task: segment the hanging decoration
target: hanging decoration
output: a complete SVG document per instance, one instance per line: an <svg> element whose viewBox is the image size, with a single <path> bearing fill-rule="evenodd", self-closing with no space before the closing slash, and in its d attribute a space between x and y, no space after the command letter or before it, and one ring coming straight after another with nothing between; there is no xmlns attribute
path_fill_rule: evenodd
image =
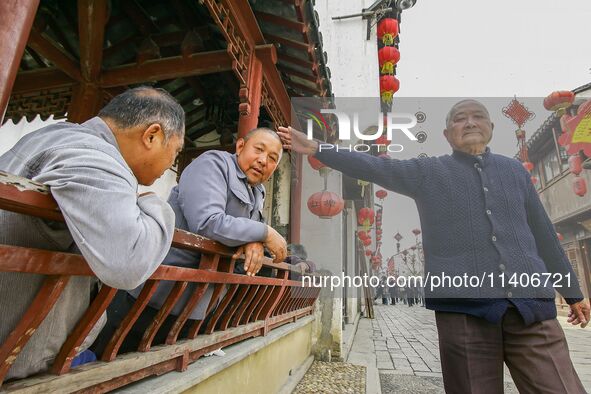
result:
<svg viewBox="0 0 591 394"><path fill-rule="evenodd" d="M571 106L575 98L575 94L571 91L555 91L546 97L543 102L545 109L555 112L558 117L560 117L565 114L567 108Z"/></svg>
<svg viewBox="0 0 591 394"><path fill-rule="evenodd" d="M391 18L383 18L378 24L377 30L377 34L378 38L382 41L383 45L390 46L394 44L394 40L397 35L398 37L399 29L399 24L397 19Z"/></svg>
<svg viewBox="0 0 591 394"><path fill-rule="evenodd" d="M381 189L377 191L376 191L375 195L378 199L382 201L386 198L387 194L388 194L386 190Z"/></svg>
<svg viewBox="0 0 591 394"><path fill-rule="evenodd" d="M359 227L360 226L364 228L363 229L367 232L367 231L373 224L375 220L375 213L371 208L365 207L359 210L357 218Z"/></svg>
<svg viewBox="0 0 591 394"><path fill-rule="evenodd" d="M344 209L344 200L335 193L324 190L320 192L315 193L309 197L307 204L309 211L323 219L329 219L338 214Z"/></svg>
<svg viewBox="0 0 591 394"><path fill-rule="evenodd" d="M331 170L331 168L325 165L312 155L307 155L307 158L310 165L313 169L319 171L320 175L325 178Z"/></svg>
<svg viewBox="0 0 591 394"><path fill-rule="evenodd" d="M534 164L530 162L526 161L522 163L524 168L529 172L530 172L530 174L534 167Z"/></svg>
<svg viewBox="0 0 591 394"><path fill-rule="evenodd" d="M567 112L574 102L575 98L575 94L570 91L556 91L547 96L544 100L544 107L548 110L555 111L556 116L560 118L560 122L562 133L558 139L558 143L565 148L566 152L569 156L568 162L569 170L573 175L572 184L573 192L577 195L581 197L585 196L587 192L587 187L585 179L579 176L583 169L583 155L587 157L591 157L591 98L579 105L576 115L572 115L573 111Z"/></svg>
<svg viewBox="0 0 591 394"><path fill-rule="evenodd" d="M557 232L556 234L559 241L563 241L564 240L564 236L561 233Z"/></svg>
<svg viewBox="0 0 591 394"><path fill-rule="evenodd" d="M394 75L395 66L400 59L400 52L396 47L392 46L385 46L378 50L378 58L380 69L380 73L383 74Z"/></svg>
<svg viewBox="0 0 591 394"><path fill-rule="evenodd" d="M535 113L531 112L528 108L515 97L508 106L504 107L502 111L505 116L510 119L516 124L518 128L515 132L519 149L519 156L522 162L529 162L526 140L526 133L523 127L527 122L535 118Z"/></svg>
<svg viewBox="0 0 591 394"><path fill-rule="evenodd" d="M380 77L380 92L381 98L383 102L389 105L392 103L394 93L395 93L399 90L400 84L399 80L393 75L384 75Z"/></svg>
<svg viewBox="0 0 591 394"><path fill-rule="evenodd" d="M584 197L587 192L587 187L585 179L579 176L575 176L572 181L573 189L574 193L580 197Z"/></svg>
<svg viewBox="0 0 591 394"><path fill-rule="evenodd" d="M388 261L387 264L387 272L389 276L394 276L395 274L395 263L394 256L391 256Z"/></svg>
<svg viewBox="0 0 591 394"><path fill-rule="evenodd" d="M581 150L587 157L591 157L591 98L579 106L575 116L564 114L561 118L561 125L563 128L563 133L559 139L559 143L566 148L568 154L571 155L578 154Z"/></svg>

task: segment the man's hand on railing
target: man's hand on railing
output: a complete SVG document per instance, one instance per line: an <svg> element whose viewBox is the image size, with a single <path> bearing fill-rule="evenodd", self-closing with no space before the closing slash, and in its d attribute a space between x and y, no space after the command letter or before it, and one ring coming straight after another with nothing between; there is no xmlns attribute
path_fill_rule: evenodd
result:
<svg viewBox="0 0 591 394"><path fill-rule="evenodd" d="M234 259L240 258L241 255L244 254L244 268L247 276L254 276L261 269L265 257L264 254L264 247L262 243L258 242L252 242L239 247L236 252L233 256Z"/></svg>
<svg viewBox="0 0 591 394"><path fill-rule="evenodd" d="M267 237L264 242L264 245L274 257L273 259L274 263L279 263L285 260L287 253L287 247L286 240L275 230L271 227L267 225L268 229Z"/></svg>

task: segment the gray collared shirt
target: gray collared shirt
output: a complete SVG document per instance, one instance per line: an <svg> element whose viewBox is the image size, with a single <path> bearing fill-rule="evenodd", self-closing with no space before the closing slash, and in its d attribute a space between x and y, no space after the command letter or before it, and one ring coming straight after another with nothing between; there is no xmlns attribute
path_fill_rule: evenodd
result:
<svg viewBox="0 0 591 394"><path fill-rule="evenodd" d="M9 151L0 157L0 170L48 185L64 216L66 224L46 221L29 216L0 210L0 243L12 245L60 251L80 251L97 277L109 286L126 289L134 288L147 279L159 265L169 250L174 232L174 214L169 205L154 195L137 196L137 180L121 155L115 137L105 122L96 117L82 124L60 123L48 126L25 136ZM18 378L46 369L89 304L92 279L88 277L72 277L56 304L19 355L7 376ZM43 275L0 272L0 344L16 325L37 292L43 280Z"/></svg>
<svg viewBox="0 0 591 394"><path fill-rule="evenodd" d="M182 173L178 185L173 188L168 201L175 213L176 227L201 235L231 247L253 242L263 242L267 235L267 228L262 214L265 192L264 185L250 186L244 173L238 165L236 155L221 151L212 150L201 155L190 164ZM165 259L163 264L197 268L199 261L199 253L172 248ZM161 307L172 287L172 283L162 283L150 301L150 305L155 308ZM212 294L209 290L189 318L200 319L204 317L206 305ZM184 292L183 297L176 305L172 313L178 316L189 296L190 290ZM141 288L129 292L137 298Z"/></svg>

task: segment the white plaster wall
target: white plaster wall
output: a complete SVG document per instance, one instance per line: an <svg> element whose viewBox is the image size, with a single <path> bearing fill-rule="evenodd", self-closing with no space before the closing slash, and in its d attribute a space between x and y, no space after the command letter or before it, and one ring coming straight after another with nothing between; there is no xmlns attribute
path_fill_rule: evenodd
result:
<svg viewBox="0 0 591 394"><path fill-rule="evenodd" d="M336 97L379 97L379 77L376 36L376 26L372 27L370 40L366 40L367 21L359 17L337 21L333 21L331 17L360 13L362 9L370 6L375 0L317 0L315 7L319 15L320 27L323 37L323 46L328 55L328 64L332 75L331 80L333 91Z"/></svg>
<svg viewBox="0 0 591 394"><path fill-rule="evenodd" d="M374 25L370 40L366 40L366 21L359 18L333 22L332 17L357 13L372 4L374 0L317 0L315 8L319 15L320 27L323 37L323 44L328 56L328 65L331 71L332 89L336 97L379 97L379 72L377 62L377 48ZM301 241L308 251L309 258L317 263L319 268L329 269L334 275L341 275L345 263L354 261L354 248L348 247L347 256L343 254L342 226L347 226L341 214L329 219L320 219L312 214L307 207L307 201L310 195L323 189L324 183L317 171L313 170L304 158L302 177L302 196ZM342 294L337 291L333 309L332 332L335 343L342 343ZM340 173L332 171L328 177L327 189L342 196L342 179ZM348 314L353 317L355 313L352 309L358 305L352 298ZM354 273L354 264L350 263L349 274ZM349 236L349 243L353 242L353 238ZM350 292L349 297L353 296L356 292ZM349 211L350 216L355 214Z"/></svg>

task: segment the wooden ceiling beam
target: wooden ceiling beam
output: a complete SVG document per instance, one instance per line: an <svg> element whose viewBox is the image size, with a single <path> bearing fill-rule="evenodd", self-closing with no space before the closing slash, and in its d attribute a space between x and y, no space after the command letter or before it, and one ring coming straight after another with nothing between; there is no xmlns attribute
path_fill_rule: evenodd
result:
<svg viewBox="0 0 591 394"><path fill-rule="evenodd" d="M274 43L278 43L282 45L288 46L292 48L304 51L311 57L311 53L313 49L309 44L304 43L271 34L266 34L265 37L270 41Z"/></svg>
<svg viewBox="0 0 591 394"><path fill-rule="evenodd" d="M34 59L38 66L42 68L46 68L48 66L47 65L43 60L40 55L35 52L32 48L28 47L27 46L26 51L30 56Z"/></svg>
<svg viewBox="0 0 591 394"><path fill-rule="evenodd" d="M56 43L50 38L44 35L34 27L33 27L30 32L28 44L32 49L45 58L71 78L77 81L81 81L82 77L78 63L72 56L68 54Z"/></svg>
<svg viewBox="0 0 591 394"><path fill-rule="evenodd" d="M281 62L289 63L302 67L309 69L313 72L314 76L318 74L317 66L313 63L309 61L293 57L283 53L279 53L278 57Z"/></svg>
<svg viewBox="0 0 591 394"><path fill-rule="evenodd" d="M318 83L317 79L315 76L306 74L288 67L281 65L277 65L277 68L282 72L289 76L294 76L311 82Z"/></svg>
<svg viewBox="0 0 591 394"><path fill-rule="evenodd" d="M300 22L291 20L277 15L270 14L263 12L259 11L255 11L255 16L259 19L271 23L275 25L284 27L301 33L305 33L307 29L306 25Z"/></svg>
<svg viewBox="0 0 591 394"><path fill-rule="evenodd" d="M195 96L201 98L204 102L206 99L206 95L202 85L198 77L195 76L184 78L187 83L191 88L195 94Z"/></svg>
<svg viewBox="0 0 591 394"><path fill-rule="evenodd" d="M125 13L127 14L138 29L144 36L148 36L151 34L159 32L160 30L158 26L151 18L143 8L138 4L136 0L126 0L120 3Z"/></svg>
<svg viewBox="0 0 591 394"><path fill-rule="evenodd" d="M56 68L44 68L30 71L19 72L16 77L14 86L12 90L12 94L18 94L28 92L33 92L74 85L76 82L60 70Z"/></svg>
<svg viewBox="0 0 591 394"><path fill-rule="evenodd" d="M78 0L78 9L80 57L81 70L82 76L85 81L97 81L101 72L105 28L107 21L107 0Z"/></svg>
<svg viewBox="0 0 591 394"><path fill-rule="evenodd" d="M303 91L314 94L318 95L320 94L320 90L316 87L312 87L290 80L284 82L286 85L291 87L296 90Z"/></svg>
<svg viewBox="0 0 591 394"><path fill-rule="evenodd" d="M75 54L76 52L75 48L71 45L63 31L60 27L55 19L45 15L44 20L48 26L56 37L57 39L66 51L66 52L71 54Z"/></svg>
<svg viewBox="0 0 591 394"><path fill-rule="evenodd" d="M269 89L269 93L275 100L281 112L288 122L290 121L291 113L291 103L280 74L276 67L277 58L277 54L275 46L271 44L261 45L256 47L255 51L257 58L261 59L263 70L263 76Z"/></svg>
<svg viewBox="0 0 591 394"><path fill-rule="evenodd" d="M180 78L191 76L211 74L231 70L232 66L232 61L226 50L197 53L186 57L178 56L168 58L149 60L141 64L133 64L115 67L104 71L102 75L100 84L104 87L110 87L142 83L144 82Z"/></svg>
<svg viewBox="0 0 591 394"><path fill-rule="evenodd" d="M247 1L228 1L225 2L230 10L230 13L236 22L237 24L236 28L239 28L250 47L254 49L254 45L265 44L265 38L262 33L249 2Z"/></svg>

